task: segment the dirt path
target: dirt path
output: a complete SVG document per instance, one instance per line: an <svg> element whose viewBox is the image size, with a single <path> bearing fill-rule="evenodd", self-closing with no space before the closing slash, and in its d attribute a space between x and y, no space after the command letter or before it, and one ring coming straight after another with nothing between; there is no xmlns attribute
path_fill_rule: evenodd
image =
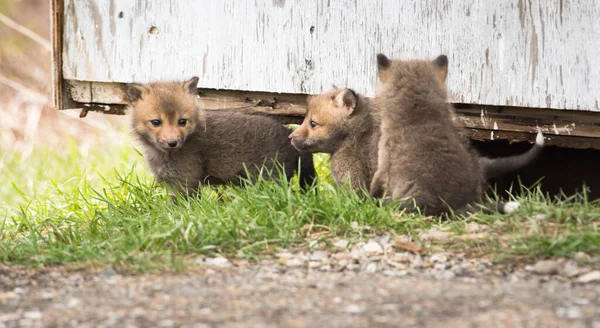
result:
<svg viewBox="0 0 600 328"><path fill-rule="evenodd" d="M519 269L507 274L504 268L463 260L463 266L451 259L446 267L428 265L432 257L427 257L418 265L399 271L359 264L358 269L347 266L341 269L336 264L327 269L266 261L256 263L203 260L201 264L183 273L155 275L121 275L111 268L95 272L58 269L30 270L0 267L0 327L255 327L600 327L600 285L596 283L581 283L560 273L550 275L533 273L529 270Z"/></svg>

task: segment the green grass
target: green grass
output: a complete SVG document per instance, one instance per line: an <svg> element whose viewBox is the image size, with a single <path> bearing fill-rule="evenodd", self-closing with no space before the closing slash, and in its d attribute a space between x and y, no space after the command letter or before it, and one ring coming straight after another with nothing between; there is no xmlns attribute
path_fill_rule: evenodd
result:
<svg viewBox="0 0 600 328"><path fill-rule="evenodd" d="M36 152L24 162L16 153L4 157L4 171L9 173L0 177L0 196L4 203L0 210L0 262L35 266L69 263L128 266L143 270L151 268L181 267L197 254L218 254L247 258L269 255L281 249L300 249L308 247L307 240L317 238L327 244L338 236L354 241L378 234L417 236L433 227L465 235L467 223L476 222L487 227L490 239L425 244L430 250L449 249L466 249L479 255L494 254L499 259L509 260L515 257L533 259L555 256L571 256L579 250L595 256L600 249L600 234L598 230L600 207L597 203L588 201L585 193L571 197L549 198L534 188L518 199L524 204L515 214L505 216L477 213L450 221L407 214L398 215L390 206L381 206L377 201L364 199L356 193L337 188L328 176L327 156L317 156L320 181L316 188L306 193L300 193L296 182L278 181L261 181L242 187L228 186L202 189L198 198L171 203L164 187L155 185L140 155L127 145L83 155L75 149L61 154L49 150Z"/></svg>

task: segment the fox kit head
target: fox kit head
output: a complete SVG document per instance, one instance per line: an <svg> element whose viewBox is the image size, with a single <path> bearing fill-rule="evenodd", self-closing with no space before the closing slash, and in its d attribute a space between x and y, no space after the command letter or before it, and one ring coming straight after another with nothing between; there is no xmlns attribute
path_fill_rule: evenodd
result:
<svg viewBox="0 0 600 328"><path fill-rule="evenodd" d="M340 90L336 88L322 94L308 97L307 113L301 126L294 131L289 137L294 147L303 152L322 152L331 153L335 151L338 143L344 136L348 132L345 126L355 112L357 107L358 99L357 95L350 89L346 89Z"/></svg>
<svg viewBox="0 0 600 328"><path fill-rule="evenodd" d="M128 85L125 91L127 99L131 106L132 114L132 126L135 133L145 141L153 145L158 149L165 152L170 152L181 148L189 136L196 131L196 127L200 124L201 115L198 105L197 84L199 80L196 76L183 83L154 83L145 85L133 84Z"/></svg>
<svg viewBox="0 0 600 328"><path fill-rule="evenodd" d="M396 60L392 60L382 54L378 54L377 59L378 73L379 77L378 94L392 88L395 93L404 86L409 85L413 87L419 87L423 89L438 88L445 89L445 83L448 71L448 57L442 54L432 61L426 60L412 60L408 61Z"/></svg>

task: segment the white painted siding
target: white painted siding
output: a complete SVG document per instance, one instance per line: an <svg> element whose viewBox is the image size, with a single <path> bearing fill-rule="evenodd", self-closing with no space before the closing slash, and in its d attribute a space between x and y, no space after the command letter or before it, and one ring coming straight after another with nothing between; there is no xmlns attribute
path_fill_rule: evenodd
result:
<svg viewBox="0 0 600 328"><path fill-rule="evenodd" d="M433 58L443 52L450 58L449 86L455 102L497 105L562 108L599 111L600 79L600 0L509 0L487 1L358 0L354 1L330 0L315 1L297 0L155 0L143 1L121 0L65 0L63 74L66 79L111 82L145 82L155 80L181 80L198 74L201 87L223 89L299 93L318 93L330 88L332 84L350 87L371 96L376 82L375 55L379 52L398 58Z"/></svg>

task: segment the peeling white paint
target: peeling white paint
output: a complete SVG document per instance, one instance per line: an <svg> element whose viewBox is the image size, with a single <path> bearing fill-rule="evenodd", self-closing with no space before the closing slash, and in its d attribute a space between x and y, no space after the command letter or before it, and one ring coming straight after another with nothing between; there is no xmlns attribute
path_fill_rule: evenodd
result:
<svg viewBox="0 0 600 328"><path fill-rule="evenodd" d="M493 123L493 128L494 130L498 130L498 126L496 122Z"/></svg>
<svg viewBox="0 0 600 328"><path fill-rule="evenodd" d="M63 74L66 79L109 82L146 82L154 80L182 80L198 74L201 88L300 93L318 93L330 88L332 83L350 87L369 96L373 94L376 79L375 56L379 51L396 58L432 58L444 52L450 59L448 82L454 102L548 108L562 108L600 111L600 58L597 54L600 44L600 1L574 0L557 2L537 0L461 1L380 0L333 1L271 0L244 1L176 0L165 1L103 0L65 0Z"/></svg>

